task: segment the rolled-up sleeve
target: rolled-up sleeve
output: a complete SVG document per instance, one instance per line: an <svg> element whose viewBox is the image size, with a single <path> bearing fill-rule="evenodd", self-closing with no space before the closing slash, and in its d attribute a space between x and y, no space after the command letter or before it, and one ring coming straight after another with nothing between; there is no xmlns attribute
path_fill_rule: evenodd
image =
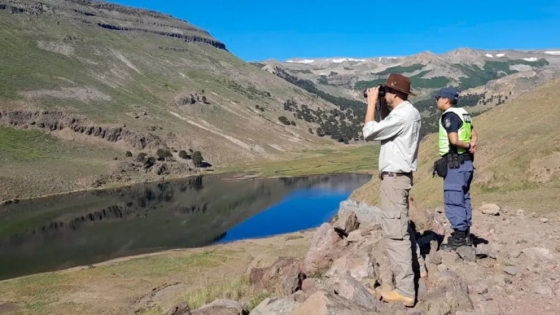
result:
<svg viewBox="0 0 560 315"><path fill-rule="evenodd" d="M401 116L395 115L390 115L383 120L379 122L371 121L365 124L363 128L363 136L366 141L377 141L389 139L399 134L403 128L404 122Z"/></svg>

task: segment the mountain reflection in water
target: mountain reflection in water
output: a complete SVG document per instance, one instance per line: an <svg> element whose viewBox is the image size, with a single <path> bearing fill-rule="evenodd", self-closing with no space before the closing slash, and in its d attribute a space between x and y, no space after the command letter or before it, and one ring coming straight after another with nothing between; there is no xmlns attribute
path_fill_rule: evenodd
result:
<svg viewBox="0 0 560 315"><path fill-rule="evenodd" d="M371 180L371 175L358 175L338 174L306 177L261 179L237 179L220 175L200 176L168 182L140 185L118 189L78 193L24 201L0 207L0 279L96 263L114 258L168 249L195 247L253 237L261 237L316 227L336 213L339 202L347 198L351 191Z"/></svg>

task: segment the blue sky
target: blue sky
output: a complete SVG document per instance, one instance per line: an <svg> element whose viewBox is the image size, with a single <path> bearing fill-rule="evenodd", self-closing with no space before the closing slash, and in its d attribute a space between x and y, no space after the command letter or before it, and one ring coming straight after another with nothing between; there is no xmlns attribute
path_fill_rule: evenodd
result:
<svg viewBox="0 0 560 315"><path fill-rule="evenodd" d="M215 38L225 43L228 50L245 61L256 61L272 58L279 60L294 58L401 56L429 50L435 53L441 53L462 47L485 49L523 49L560 48L560 0L508 1L503 0L443 1L384 1L360 0L348 1L284 0L280 1L242 0L111 0L116 3L155 10L173 15L207 31Z"/></svg>

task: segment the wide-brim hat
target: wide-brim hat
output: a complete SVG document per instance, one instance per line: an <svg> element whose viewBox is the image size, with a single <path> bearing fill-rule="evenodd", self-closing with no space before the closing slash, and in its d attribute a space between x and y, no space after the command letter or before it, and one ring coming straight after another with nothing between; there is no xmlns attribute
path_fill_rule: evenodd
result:
<svg viewBox="0 0 560 315"><path fill-rule="evenodd" d="M403 75L395 73L391 73L384 84L382 85L385 87L401 92L410 95L415 96L417 95L412 92L411 91L411 83L409 78Z"/></svg>

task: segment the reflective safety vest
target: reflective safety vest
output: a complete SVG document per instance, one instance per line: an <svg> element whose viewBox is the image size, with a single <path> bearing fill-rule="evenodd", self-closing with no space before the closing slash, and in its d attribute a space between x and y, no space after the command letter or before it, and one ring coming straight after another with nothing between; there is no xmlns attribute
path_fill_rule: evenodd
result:
<svg viewBox="0 0 560 315"><path fill-rule="evenodd" d="M450 146L447 132L443 125L443 117L446 113L451 112L455 113L462 120L462 124L458 131L458 139L465 143L469 143L472 137L472 121L470 116L468 112L462 108L451 107L444 112L439 120L439 152L440 156L447 154L450 150ZM457 147L456 150L458 154L462 154L468 151L466 149Z"/></svg>

